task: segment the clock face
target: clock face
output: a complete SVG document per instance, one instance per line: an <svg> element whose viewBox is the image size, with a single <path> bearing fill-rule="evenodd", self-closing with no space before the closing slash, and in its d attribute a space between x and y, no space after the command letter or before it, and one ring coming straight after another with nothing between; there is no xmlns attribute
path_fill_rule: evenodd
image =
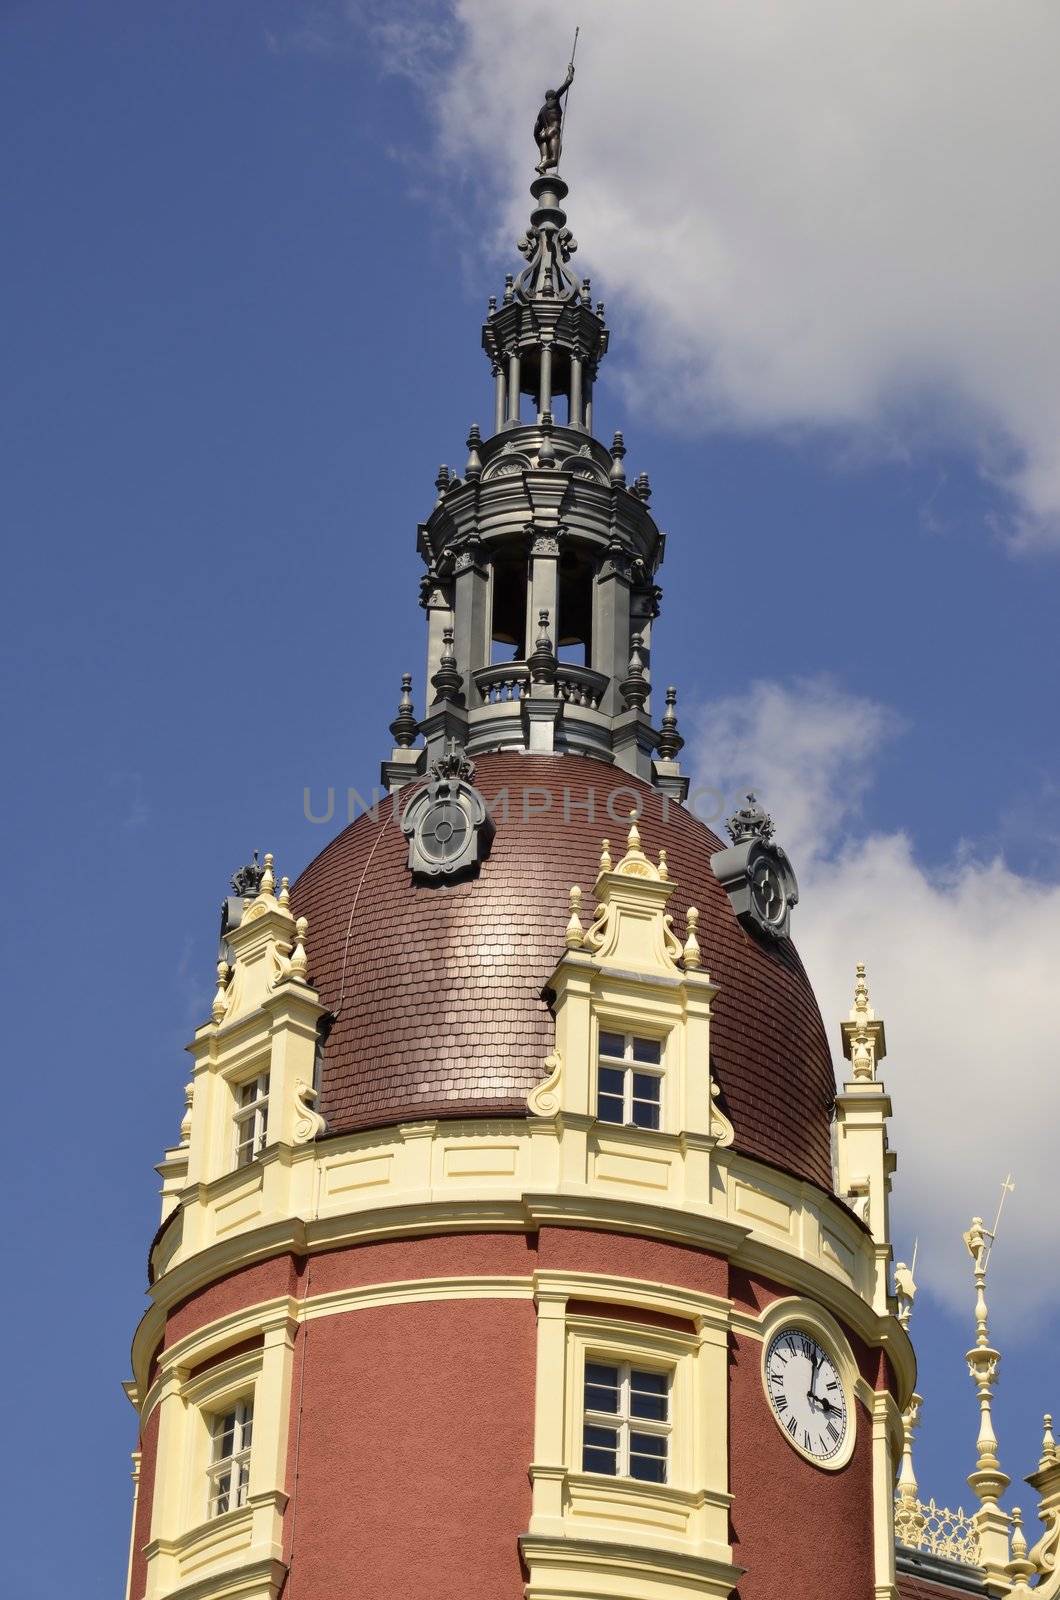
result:
<svg viewBox="0 0 1060 1600"><path fill-rule="evenodd" d="M799 1329L788 1329L777 1334L770 1342L765 1357L764 1375L768 1396L777 1421L794 1445L813 1460L822 1464L833 1463L843 1450L849 1424L847 1404L843 1383L832 1359L813 1336Z"/></svg>

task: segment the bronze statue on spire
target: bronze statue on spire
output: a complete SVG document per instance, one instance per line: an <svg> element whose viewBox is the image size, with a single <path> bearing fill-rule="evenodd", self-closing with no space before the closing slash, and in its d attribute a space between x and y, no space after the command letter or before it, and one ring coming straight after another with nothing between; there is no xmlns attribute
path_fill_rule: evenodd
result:
<svg viewBox="0 0 1060 1600"><path fill-rule="evenodd" d="M558 169L562 149L563 99L573 82L574 67L573 58L568 66L566 77L558 89L547 89L545 100L538 114L534 130L534 137L538 147L540 160L536 170L541 175Z"/></svg>

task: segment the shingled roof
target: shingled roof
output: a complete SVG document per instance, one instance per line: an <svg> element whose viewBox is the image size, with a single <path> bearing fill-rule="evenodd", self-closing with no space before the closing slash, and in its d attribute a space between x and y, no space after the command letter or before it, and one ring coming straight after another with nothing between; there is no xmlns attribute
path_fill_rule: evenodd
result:
<svg viewBox="0 0 1060 1600"><path fill-rule="evenodd" d="M713 1065L738 1149L831 1190L830 1124L834 1079L822 1020L808 979L791 941L766 942L743 930L709 865L721 843L702 821L646 783L588 757L495 753L478 758L475 783L492 803L507 790L507 810L495 803L496 835L477 877L431 885L412 882L407 865L407 845L398 824L404 796L354 820L305 870L291 891L294 908L310 920L311 979L336 1017L325 1050L320 1099L330 1135L412 1119L526 1114L525 1094L544 1076L543 1060L553 1046L552 1020L542 990L562 951L569 886L579 882L590 897L604 835L621 843L635 798L643 808L639 824L646 850L665 848L676 891L670 906L680 927L689 903L698 906L704 966L720 987L712 1032Z"/></svg>

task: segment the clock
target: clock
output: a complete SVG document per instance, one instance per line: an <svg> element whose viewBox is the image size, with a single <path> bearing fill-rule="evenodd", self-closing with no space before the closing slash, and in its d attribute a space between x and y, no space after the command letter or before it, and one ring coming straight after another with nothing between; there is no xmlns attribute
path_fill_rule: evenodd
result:
<svg viewBox="0 0 1060 1600"><path fill-rule="evenodd" d="M793 1325L773 1335L764 1352L763 1375L769 1402L775 1418L792 1445L802 1454L819 1466L835 1468L845 1464L851 1453L853 1421L845 1387L836 1361L811 1333Z"/></svg>

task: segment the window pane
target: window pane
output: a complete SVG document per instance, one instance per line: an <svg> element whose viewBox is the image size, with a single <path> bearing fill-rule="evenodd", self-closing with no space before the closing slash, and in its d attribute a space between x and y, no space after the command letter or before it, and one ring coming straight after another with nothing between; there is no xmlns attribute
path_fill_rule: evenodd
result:
<svg viewBox="0 0 1060 1600"><path fill-rule="evenodd" d="M661 1060L661 1041L634 1038L633 1043L633 1060L639 1063L660 1064Z"/></svg>
<svg viewBox="0 0 1060 1600"><path fill-rule="evenodd" d="M624 1110L622 1098L609 1095L601 1094L598 1099L597 1115L599 1120L611 1123L621 1124L624 1119Z"/></svg>
<svg viewBox="0 0 1060 1600"><path fill-rule="evenodd" d="M583 1470L617 1475L617 1431L586 1425L583 1444Z"/></svg>
<svg viewBox="0 0 1060 1600"><path fill-rule="evenodd" d="M630 1474L634 1478L643 1481L666 1483L666 1441L662 1439L654 1439L650 1436L634 1434L631 1438ZM640 1441L661 1447L658 1451L644 1451L640 1449Z"/></svg>
<svg viewBox="0 0 1060 1600"><path fill-rule="evenodd" d="M665 1374L634 1372L631 1376L630 1409L633 1417L664 1421L668 1419L668 1382Z"/></svg>
<svg viewBox="0 0 1060 1600"><path fill-rule="evenodd" d="M600 1054L622 1059L624 1054L624 1040L622 1036L613 1033L601 1032L600 1037Z"/></svg>
<svg viewBox="0 0 1060 1600"><path fill-rule="evenodd" d="M215 1459L223 1459L233 1454L236 1422L236 1415L234 1411L224 1415L217 1419L215 1438Z"/></svg>
<svg viewBox="0 0 1060 1600"><path fill-rule="evenodd" d="M634 1126L651 1129L658 1129L660 1124L660 1110L658 1102L635 1099L632 1105L632 1122Z"/></svg>
<svg viewBox="0 0 1060 1600"><path fill-rule="evenodd" d="M610 1413L618 1413L618 1371L615 1367L594 1363L587 1363L585 1371L585 1405L588 1410Z"/></svg>
<svg viewBox="0 0 1060 1600"><path fill-rule="evenodd" d="M600 1065L598 1076L598 1087L601 1092L622 1097L624 1076L623 1070Z"/></svg>
<svg viewBox="0 0 1060 1600"><path fill-rule="evenodd" d="M633 1098L657 1102L660 1100L661 1078L656 1074L633 1072Z"/></svg>

